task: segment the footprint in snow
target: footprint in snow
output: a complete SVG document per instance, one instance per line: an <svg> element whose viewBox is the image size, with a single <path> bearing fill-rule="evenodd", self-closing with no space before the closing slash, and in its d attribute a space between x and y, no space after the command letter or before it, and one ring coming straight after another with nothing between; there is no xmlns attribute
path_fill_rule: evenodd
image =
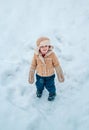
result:
<svg viewBox="0 0 89 130"><path fill-rule="evenodd" d="M6 86L12 82L14 80L15 74L9 71L7 71L5 72L4 73L2 76L1 83L4 87L6 84Z"/></svg>

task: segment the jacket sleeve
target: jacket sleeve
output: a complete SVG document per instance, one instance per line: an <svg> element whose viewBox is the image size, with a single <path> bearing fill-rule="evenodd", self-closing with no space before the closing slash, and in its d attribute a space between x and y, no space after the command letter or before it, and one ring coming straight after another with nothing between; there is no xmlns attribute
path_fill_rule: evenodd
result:
<svg viewBox="0 0 89 130"><path fill-rule="evenodd" d="M58 78L59 82L64 82L64 75L59 61L56 55L55 54L54 52L53 59L53 64Z"/></svg>
<svg viewBox="0 0 89 130"><path fill-rule="evenodd" d="M35 70L37 65L36 55L34 54L31 65L30 70Z"/></svg>
<svg viewBox="0 0 89 130"><path fill-rule="evenodd" d="M36 57L36 55L34 54L31 65L30 69L29 74L28 82L31 84L35 83L34 82L34 75L37 64Z"/></svg>

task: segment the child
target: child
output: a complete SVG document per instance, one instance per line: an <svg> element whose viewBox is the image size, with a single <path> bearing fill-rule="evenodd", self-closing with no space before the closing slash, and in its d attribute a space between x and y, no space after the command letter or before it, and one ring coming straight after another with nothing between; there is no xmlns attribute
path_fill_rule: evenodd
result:
<svg viewBox="0 0 89 130"><path fill-rule="evenodd" d="M37 90L36 94L39 99L42 95L44 88L45 87L48 91L49 92L48 101L50 101L54 100L54 99L56 95L56 89L54 80L55 76L55 70L57 74L57 76L59 81L62 82L64 81L64 77L63 72L62 70L59 62L58 59L53 51L53 47L50 42L50 39L46 37L42 37L38 39L36 43L37 45L36 51L35 51L34 55L30 69L29 75L29 79L28 80L31 85L34 81L34 74L36 70L36 86Z"/></svg>

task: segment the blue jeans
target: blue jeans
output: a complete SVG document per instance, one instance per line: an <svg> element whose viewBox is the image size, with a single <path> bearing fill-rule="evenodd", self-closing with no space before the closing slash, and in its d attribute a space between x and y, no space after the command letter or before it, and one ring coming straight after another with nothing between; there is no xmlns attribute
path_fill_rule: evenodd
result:
<svg viewBox="0 0 89 130"><path fill-rule="evenodd" d="M44 86L48 91L48 92L54 94L56 91L54 79L55 78L55 74L51 75L53 76L43 77L36 74L36 85L37 91L43 92L42 91L44 90Z"/></svg>

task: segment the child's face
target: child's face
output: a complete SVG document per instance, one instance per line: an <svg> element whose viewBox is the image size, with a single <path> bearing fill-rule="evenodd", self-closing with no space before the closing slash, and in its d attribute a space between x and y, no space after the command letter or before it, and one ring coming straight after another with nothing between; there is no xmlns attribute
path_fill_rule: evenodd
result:
<svg viewBox="0 0 89 130"><path fill-rule="evenodd" d="M42 54L46 54L48 52L49 48L49 46L45 45L46 46L42 46L40 47L40 51Z"/></svg>

